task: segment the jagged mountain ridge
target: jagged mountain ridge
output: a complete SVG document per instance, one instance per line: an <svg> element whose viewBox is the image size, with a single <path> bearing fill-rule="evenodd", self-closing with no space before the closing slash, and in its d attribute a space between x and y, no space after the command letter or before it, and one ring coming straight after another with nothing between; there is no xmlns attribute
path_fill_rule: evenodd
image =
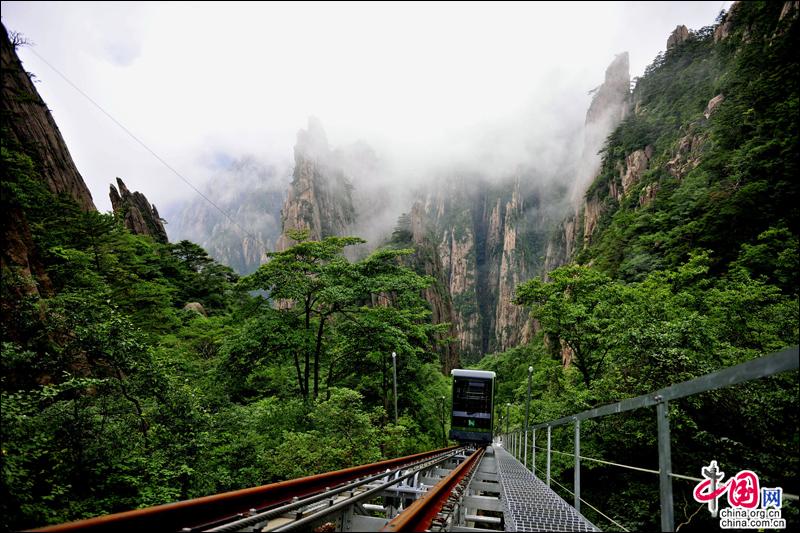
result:
<svg viewBox="0 0 800 533"><path fill-rule="evenodd" d="M294 150L295 164L292 183L290 185L287 198L281 211L281 235L276 244L276 249L281 252L295 243L286 233L291 230L308 230L310 240L320 240L329 236L344 235L355 222L356 216L351 195L352 185L351 178L345 175L340 158L330 148L326 134L319 120L313 117L309 119L307 129L298 131L296 146Z"/></svg>
<svg viewBox="0 0 800 533"><path fill-rule="evenodd" d="M437 320L452 322L456 349L465 362L490 351L503 350L529 340L533 330L525 311L512 303L515 286L532 276L539 275L545 267L545 246L557 223L569 208L570 184L581 179L587 183L600 163L596 155L604 138L626 113L629 101L628 56L624 53L617 56L606 72L606 80L596 91L587 118L579 164L565 162L555 175L546 175L521 161L514 173L494 174L467 168L436 171L411 194L406 214L408 220L397 228L402 232L406 224L419 258L415 265L418 270L434 277L442 287L426 293ZM311 119L308 128L298 134L294 179L282 211L282 229L308 229L312 239L330 235L361 234L364 229L380 227L376 217L386 214L390 192L380 186L379 174L385 171L368 147L352 157L352 151L331 149L319 120ZM279 241L278 250L292 243L285 234ZM386 239L372 237L371 246L375 247ZM353 171L353 160L362 162Z"/></svg>
<svg viewBox="0 0 800 533"><path fill-rule="evenodd" d="M167 243L168 237L161 218L155 204L150 204L146 197L141 192L135 191L131 193L119 176L116 180L118 189L111 183L109 195L115 215L122 218L124 224L133 234L148 235L158 242Z"/></svg>

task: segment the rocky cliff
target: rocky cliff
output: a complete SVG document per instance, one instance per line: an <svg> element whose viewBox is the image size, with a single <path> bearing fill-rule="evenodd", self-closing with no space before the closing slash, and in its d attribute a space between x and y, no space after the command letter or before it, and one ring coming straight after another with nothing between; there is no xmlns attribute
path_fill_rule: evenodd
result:
<svg viewBox="0 0 800 533"><path fill-rule="evenodd" d="M390 198L376 177L380 170L377 157L372 149L363 143L332 150L319 120L311 118L307 129L299 131L295 152L295 166L292 182L281 213L282 234L275 247L280 251L294 244L285 232L294 229L308 229L310 239L318 240L328 236L352 234L367 238L370 244L354 253L360 255L386 241L389 237L376 232L384 225L374 223L386 216ZM409 267L434 279L434 283L423 291L423 297L431 304L431 321L435 324L448 323L452 326L447 331L437 334L438 349L442 370L446 373L460 365L459 352L451 339L457 336L456 319L447 276L438 251L438 242L424 231L420 206L414 204L410 214L402 217L395 230L394 245L414 248L416 253L405 261ZM365 223L355 229L356 215Z"/></svg>
<svg viewBox="0 0 800 533"><path fill-rule="evenodd" d="M95 211L91 195L75 165L54 120L23 67L5 27L0 24L0 64L2 75L2 97L0 101L0 113L2 117L3 155L3 203L7 206L0 214L0 265L5 280L9 276L20 276L21 282L8 285L18 292L17 297L50 292L51 285L33 241L29 224L23 206L24 201L16 196L13 184L20 174L42 182L48 191L75 201L81 210ZM9 317L3 308L3 322Z"/></svg>
<svg viewBox="0 0 800 533"><path fill-rule="evenodd" d="M571 260L591 265L621 279L640 280L654 270L676 268L698 253L709 254L713 272L723 272L733 264L738 268L741 255L776 235L796 235L796 174L797 114L788 112L797 102L797 41L799 2L767 3L737 2L713 24L693 31L679 25L666 39L666 50L654 59L631 92L632 109L610 134L601 161L577 205L576 214L563 223L548 247L548 270ZM773 274L776 282L787 284L786 274Z"/></svg>
<svg viewBox="0 0 800 533"><path fill-rule="evenodd" d="M344 235L355 221L355 212L351 195L352 185L350 179L346 176L340 160L331 150L324 130L319 120L315 118L309 118L307 130L299 130L294 151L295 163L293 177L285 203L281 213L281 223L282 233L277 242L276 249L281 252L295 242L285 233L290 230L308 230L310 239L316 240L335 235Z"/></svg>
<svg viewBox="0 0 800 533"><path fill-rule="evenodd" d="M20 148L35 161L40 171L38 176L54 194L64 194L71 198L83 209L88 211L96 209L89 191L74 163L65 142L48 108L41 98L16 54L14 46L3 25L0 37L0 65L2 69L2 100L0 104L5 131L4 135L7 140Z"/></svg>
<svg viewBox="0 0 800 533"><path fill-rule="evenodd" d="M598 154L608 136L630 112L632 104L628 53L624 52L616 56L606 70L604 83L594 91L593 99L587 112L583 137L583 148L573 181L571 196L572 205L571 210L563 220L548 241L545 251L544 274L570 261L584 246L591 238L603 209L601 202L592 194L587 194L587 188L596 178L600 169L601 160ZM628 181L632 180L636 171L632 170L628 175ZM637 155L636 164L641 166L642 160Z"/></svg>
<svg viewBox="0 0 800 533"><path fill-rule="evenodd" d="M125 226L133 233L140 235L148 235L158 242L167 243L168 237L161 218L155 205L150 203L144 195L137 191L131 193L121 179L116 177L118 189L111 184L109 194L115 216L121 217Z"/></svg>
<svg viewBox="0 0 800 533"><path fill-rule="evenodd" d="M416 269L437 279L440 286L425 293L438 321L452 321L458 355L467 363L485 353L508 349L529 339L533 330L525 309L513 304L514 291L519 283L544 271L546 256L550 265L569 260L575 246L578 215L561 225L565 249L547 243L557 221L563 219L562 206L568 191L553 178L520 164L515 173L496 176L484 171L450 169L431 176L419 189L401 226L406 227L417 252ZM340 150L332 151L318 122L311 120L307 130L299 132L296 149L294 178L282 212L282 229L307 229L313 239L352 232L359 235L385 210L387 199L370 176L380 171L371 152L362 148L358 156L346 155ZM618 55L606 70L604 83L596 89L586 120L582 158L587 160L576 166L585 185L592 180L599 165L598 152L609 131L629 113L630 81L627 52ZM277 249L283 249L292 242L284 234L278 242ZM353 229L357 213L361 228ZM367 235L375 246L375 236ZM453 357L444 354L443 361Z"/></svg>
<svg viewBox="0 0 800 533"><path fill-rule="evenodd" d="M531 325L524 309L512 303L516 285L542 270L542 247L551 228L551 214L546 208L548 201L557 199L559 193L530 171L521 169L518 175L495 178L467 173L456 173L440 180L429 191L422 193L411 213L411 226L437 244L437 255L441 263L442 274L453 303L455 332L462 361L467 363L485 353L509 348L530 339Z"/></svg>
<svg viewBox="0 0 800 533"><path fill-rule="evenodd" d="M401 215L393 235L392 245L413 248L416 253L403 259L407 266L419 273L432 277L434 281L431 286L425 289L422 296L429 302L431 309L431 323L436 324L449 324L447 331L436 334L442 370L447 376L453 368L461 367L461 362L456 323L457 316L453 306L446 269L442 266L442 259L438 253L437 244L425 230L422 223L423 217L422 206L415 202L410 213Z"/></svg>

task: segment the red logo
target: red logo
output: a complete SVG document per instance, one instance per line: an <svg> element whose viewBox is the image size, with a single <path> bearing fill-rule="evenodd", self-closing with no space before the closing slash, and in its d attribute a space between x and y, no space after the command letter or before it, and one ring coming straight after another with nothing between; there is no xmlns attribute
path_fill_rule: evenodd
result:
<svg viewBox="0 0 800 533"><path fill-rule="evenodd" d="M749 470L742 470L733 477L722 483L725 474L718 469L716 461L711 461L710 466L701 468L701 473L704 478L695 488L693 494L696 501L702 503L707 503L712 516L717 516L718 506L718 499L727 492L728 503L733 507L748 509L758 508L760 492L758 475Z"/></svg>

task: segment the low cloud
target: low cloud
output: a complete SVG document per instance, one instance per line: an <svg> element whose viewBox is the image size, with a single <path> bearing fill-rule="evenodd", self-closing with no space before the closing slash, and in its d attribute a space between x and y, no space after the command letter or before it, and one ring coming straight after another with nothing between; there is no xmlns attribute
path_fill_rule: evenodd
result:
<svg viewBox="0 0 800 533"><path fill-rule="evenodd" d="M387 171L378 177L398 190L436 178L442 169L465 167L499 177L513 172L516 165L525 164L543 176L556 176L580 148L579 130L590 99L588 91L602 83L604 70L617 52L630 51L632 76L640 75L678 23L695 28L712 23L720 7L719 2L380 4L344 3L146 3L57 3L3 2L3 24L37 42L36 50L200 189L220 176L219 153L235 160L252 153L266 164L291 159L297 130L305 126L309 114L321 117L333 147L346 147L361 139L372 146ZM51 109L100 210L110 209L107 184L117 175L160 207L198 197L193 191L24 48L19 51L26 69L35 73L42 82L36 86Z"/></svg>

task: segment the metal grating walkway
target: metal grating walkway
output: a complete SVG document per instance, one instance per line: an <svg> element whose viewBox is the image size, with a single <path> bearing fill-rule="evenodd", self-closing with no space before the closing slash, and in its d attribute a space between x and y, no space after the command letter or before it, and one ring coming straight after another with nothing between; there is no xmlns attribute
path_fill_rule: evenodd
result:
<svg viewBox="0 0 800 533"><path fill-rule="evenodd" d="M501 446L493 445L498 467L499 480L503 490L505 511L505 530L518 532L531 531L600 531L525 467Z"/></svg>

